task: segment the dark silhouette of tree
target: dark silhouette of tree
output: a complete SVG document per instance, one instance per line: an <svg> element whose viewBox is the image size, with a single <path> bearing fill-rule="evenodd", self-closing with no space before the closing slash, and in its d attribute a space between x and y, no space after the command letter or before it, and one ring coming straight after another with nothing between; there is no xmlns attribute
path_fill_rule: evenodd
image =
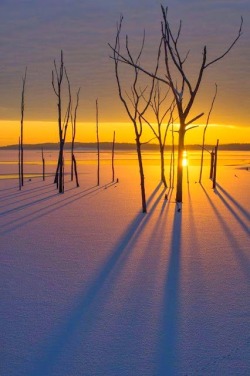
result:
<svg viewBox="0 0 250 376"><path fill-rule="evenodd" d="M162 112L162 106L165 102L168 94L168 90L163 97L161 94L160 83L157 81L154 88L154 92L151 99L149 104L154 114L156 122L156 127L150 122L149 122L145 116L142 116L143 119L148 125L151 129L155 137L158 141L159 145L160 158L161 166L161 181L167 188L167 184L165 174L165 163L164 154L167 135L169 127L173 122L174 101L168 106L163 106L166 108ZM164 121L168 114L169 114L167 122Z"/></svg>
<svg viewBox="0 0 250 376"><path fill-rule="evenodd" d="M66 69L64 65L63 56L63 51L61 51L60 65L58 67L54 59L54 70L52 70L52 86L54 91L57 98L58 118L59 143L59 154L57 168L55 178L59 192L60 193L64 193L64 147L67 131L70 116L71 108L71 97L70 84ZM69 99L67 109L63 120L62 115L62 88L64 75L66 76L68 87L68 91Z"/></svg>
<svg viewBox="0 0 250 376"><path fill-rule="evenodd" d="M182 167L183 152L185 148L185 136L188 131L196 126L192 124L201 117L203 113L190 117L190 113L192 109L203 79L204 73L206 69L224 58L231 50L242 34L243 17L241 21L237 36L224 52L212 60L208 60L207 53L207 47L203 46L202 60L195 79L191 81L191 74L189 78L185 65L188 59L189 51L183 56L180 51L179 44L182 28L181 20L176 34L173 32L168 19L168 9L161 6L163 19L161 25L162 46L164 53L164 58L165 70L164 75L160 76L147 70L135 61L121 54L119 48L115 47L114 52L117 61L127 64L153 78L165 84L170 88L175 100L179 121L179 128L178 133L179 137L178 144L178 155L177 178L176 203L182 203L182 197L183 165Z"/></svg>
<svg viewBox="0 0 250 376"><path fill-rule="evenodd" d="M201 157L200 174L199 178L199 182L200 184L202 179L203 165L204 156L205 144L205 138L207 129L209 122L210 116L212 112L214 104L217 94L217 86L215 83L215 92L211 105L207 118L206 124L203 131L202 148Z"/></svg>
<svg viewBox="0 0 250 376"><path fill-rule="evenodd" d="M100 183L100 150L99 133L99 114L98 103L98 99L96 99L96 128L97 146L97 184L99 187Z"/></svg>
<svg viewBox="0 0 250 376"><path fill-rule="evenodd" d="M112 182L114 182L115 178L114 162L114 158L115 146L115 130L113 134L112 150Z"/></svg>
<svg viewBox="0 0 250 376"><path fill-rule="evenodd" d="M76 95L76 106L75 104L74 115L71 108L71 117L72 133L71 152L71 181L73 181L73 178L75 174L77 188L78 186L79 188L79 184L77 170L77 164L76 159L74 153L74 146L76 134L77 116L77 109L78 111L79 102L80 88L79 88Z"/></svg>
<svg viewBox="0 0 250 376"><path fill-rule="evenodd" d="M45 181L45 161L43 148L43 146L41 150L42 158L42 171L43 181Z"/></svg>
<svg viewBox="0 0 250 376"><path fill-rule="evenodd" d="M20 191L22 187L21 174L21 145L20 138L19 136L18 143L18 168L19 184L19 189Z"/></svg>
<svg viewBox="0 0 250 376"><path fill-rule="evenodd" d="M217 140L217 143L214 150L214 158L213 165L214 163L213 169L213 173L212 177L213 183L213 189L216 189L216 185L217 173L217 164L218 152L219 140Z"/></svg>
<svg viewBox="0 0 250 376"><path fill-rule="evenodd" d="M175 170L175 153L174 136L174 125L172 121L171 132L171 143L172 147L171 150L170 163L169 180L170 184L170 188L174 188Z"/></svg>
<svg viewBox="0 0 250 376"><path fill-rule="evenodd" d="M142 44L139 52L135 58L132 55L130 50L127 35L126 38L126 51L129 64L134 67L132 84L130 90L130 94L123 90L122 85L119 68L120 56L120 36L123 18L121 16L117 29L115 44L114 48L110 45L113 51L113 58L115 65L115 74L118 87L119 96L133 125L134 129L136 146L137 155L139 167L141 192L142 210L143 214L147 212L144 171L142 157L142 143L141 139L143 128L143 117L150 104L151 99L152 97L155 79L153 77L151 81L151 86L148 91L146 86L143 90L139 87L139 71L138 66L144 46L145 38L145 32L144 34ZM156 65L155 74L157 73L160 53L160 47ZM146 101L145 100L147 91L148 93Z"/></svg>
<svg viewBox="0 0 250 376"><path fill-rule="evenodd" d="M25 89L27 73L27 68L26 66L24 77L22 77L22 85L21 104L21 112L20 131L20 140L19 144L20 152L20 168L19 166L20 174L20 180L21 184L18 186L21 187L24 185L24 151L23 144L24 124L24 120L25 96Z"/></svg>

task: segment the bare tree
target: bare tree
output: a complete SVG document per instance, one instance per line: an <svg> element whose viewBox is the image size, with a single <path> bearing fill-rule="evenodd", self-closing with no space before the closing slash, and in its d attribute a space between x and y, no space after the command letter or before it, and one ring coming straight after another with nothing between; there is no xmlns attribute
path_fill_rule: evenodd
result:
<svg viewBox="0 0 250 376"><path fill-rule="evenodd" d="M24 184L24 158L23 139L24 130L23 132L24 125L23 127L24 121L24 114L25 100L24 102L25 94L25 89L27 73L27 68L26 66L24 77L22 77L22 85L21 104L21 112L20 131L20 175L21 186L25 185Z"/></svg>
<svg viewBox="0 0 250 376"><path fill-rule="evenodd" d="M72 133L71 152L71 181L73 181L74 173L75 171L75 174L77 186L79 186L77 171L77 165L76 160L74 154L74 146L76 134L76 129L77 121L76 123L77 117L77 113L79 102L80 88L79 88L76 95L76 103L74 111L74 114L72 114L72 109L71 112L71 117Z"/></svg>
<svg viewBox="0 0 250 376"><path fill-rule="evenodd" d="M145 99L147 88L146 86L142 91L138 86L139 76L138 64L143 50L145 39L145 32L144 34L142 44L139 52L135 58L132 56L128 42L128 37L126 37L126 46L127 58L130 63L130 65L134 67L133 72L133 79L129 94L122 89L122 86L119 69L120 55L120 36L123 18L121 16L117 29L115 44L114 48L110 46L113 51L113 57L115 64L115 74L118 87L119 96L133 125L135 134L136 148L139 167L141 192L142 210L143 214L147 212L144 171L142 157L142 143L141 139L143 128L142 124L144 115L150 103L152 97L154 85L154 77L151 81L151 87L145 104ZM159 47L159 54L157 60L155 74L157 74L160 51Z"/></svg>
<svg viewBox="0 0 250 376"><path fill-rule="evenodd" d="M22 186L21 179L21 145L20 138L19 136L18 143L18 168L19 184L19 189L20 191Z"/></svg>
<svg viewBox="0 0 250 376"><path fill-rule="evenodd" d="M45 181L45 164L44 151L42 146L41 150L42 158L42 171L43 181Z"/></svg>
<svg viewBox="0 0 250 376"><path fill-rule="evenodd" d="M96 99L96 128L97 146L97 184L99 187L100 183L100 150L99 133L99 114L98 103L98 99Z"/></svg>
<svg viewBox="0 0 250 376"><path fill-rule="evenodd" d="M174 101L170 105L165 107L164 111L161 110L163 103L165 106L165 101L168 94L168 90L162 98L161 92L160 85L159 81L157 81L154 88L154 92L151 99L149 104L155 116L156 122L156 127L150 122L149 122L145 116L142 116L143 119L148 125L151 129L155 137L158 141L159 145L160 156L161 168L161 181L167 188L167 184L165 174L165 165L164 154L167 135L170 124L173 122ZM169 115L168 119L166 123L164 121L168 113Z"/></svg>
<svg viewBox="0 0 250 376"><path fill-rule="evenodd" d="M171 141L172 146L171 150L170 165L170 175L169 173L170 188L174 188L175 170L175 153L174 136L174 125L172 121L171 134Z"/></svg>
<svg viewBox="0 0 250 376"><path fill-rule="evenodd" d="M55 181L58 187L59 193L64 193L64 147L67 131L70 116L71 108L71 95L70 84L66 69L64 65L63 56L63 51L61 51L60 65L58 67L54 59L54 70L52 70L52 86L54 91L57 98L58 118L59 144L59 154L57 168L56 172ZM64 75L65 74L67 80L68 86L68 91L69 99L67 108L63 121L62 108L62 87Z"/></svg>
<svg viewBox="0 0 250 376"><path fill-rule="evenodd" d="M213 176L213 189L216 189L216 185L217 173L217 164L218 152L219 140L217 140L217 143L215 147L214 155L214 159Z"/></svg>
<svg viewBox="0 0 250 376"><path fill-rule="evenodd" d="M207 129L209 122L210 116L212 112L214 104L217 94L217 84L215 84L215 92L211 105L207 118L206 124L203 131L202 147L201 158L200 174L199 178L199 182L200 184L202 179L203 163L204 158L205 142L205 138Z"/></svg>
<svg viewBox="0 0 250 376"><path fill-rule="evenodd" d="M225 57L231 50L242 34L242 30L243 18L241 21L237 36L225 51L215 58L209 61L207 57L207 46L203 47L202 61L198 70L194 83L192 83L186 72L185 63L188 61L189 51L183 56L181 55L178 42L180 38L182 27L182 22L180 21L179 27L175 36L168 20L168 9L161 6L163 19L161 26L162 41L164 53L165 73L162 77L149 71L138 64L138 61L134 61L121 54L117 46L113 49L118 61L125 63L143 72L147 75L156 79L170 87L173 95L174 96L179 119L179 128L178 155L177 178L176 203L182 203L182 191L183 169L182 163L184 147L185 136L188 131L196 126L192 124L201 117L203 113L188 118L192 109L198 92L200 88L205 70L212 65Z"/></svg>
<svg viewBox="0 0 250 376"><path fill-rule="evenodd" d="M115 178L114 163L114 159L115 143L115 130L113 134L112 150L112 182L114 182Z"/></svg>

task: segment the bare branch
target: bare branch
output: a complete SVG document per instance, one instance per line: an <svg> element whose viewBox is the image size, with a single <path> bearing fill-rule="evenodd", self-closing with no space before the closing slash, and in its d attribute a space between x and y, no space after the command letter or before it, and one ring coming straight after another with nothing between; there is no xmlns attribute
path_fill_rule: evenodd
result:
<svg viewBox="0 0 250 376"><path fill-rule="evenodd" d="M66 136L68 125L69 120L72 109L71 89L70 84L69 78L65 67L64 70L68 85L68 90L69 100L67 109L65 114L64 125L63 123L64 134L63 139L65 143Z"/></svg>
<svg viewBox="0 0 250 376"><path fill-rule="evenodd" d="M186 132L192 129L199 127L199 125L196 125L192 126L188 128L185 130Z"/></svg>
<svg viewBox="0 0 250 376"><path fill-rule="evenodd" d="M203 113L201 113L192 119L187 123L186 122L186 127L192 123L197 120L204 115L204 111Z"/></svg>
<svg viewBox="0 0 250 376"><path fill-rule="evenodd" d="M201 183L202 178L203 166L204 154L204 150L206 150L204 146L205 144L205 138L207 129L209 122L210 117L214 104L217 94L217 84L215 84L215 92L211 105L207 118L206 124L204 130L203 130L202 147L201 159L200 172L199 182Z"/></svg>
<svg viewBox="0 0 250 376"><path fill-rule="evenodd" d="M206 125L205 129L206 128L207 128L209 122L210 116L214 106L215 101L217 94L217 85L215 82L215 92L211 105L208 115Z"/></svg>
<svg viewBox="0 0 250 376"><path fill-rule="evenodd" d="M215 59L210 62L207 63L204 67L204 69L211 65L220 60L230 52L230 51L236 43L242 34L243 18L241 15L241 21L237 37L234 40L225 52L221 55Z"/></svg>
<svg viewBox="0 0 250 376"><path fill-rule="evenodd" d="M157 137L154 137L149 140L145 142L142 142L141 145L144 145L149 143Z"/></svg>
<svg viewBox="0 0 250 376"><path fill-rule="evenodd" d="M114 60L118 63L119 62L126 64L138 69L140 71L144 73L148 76L157 80L164 83L169 86L170 85L169 80L166 80L154 73L148 71L143 68L139 65L138 64L134 64L128 59L122 55L120 53L120 46L116 45L114 46L116 47L112 47L110 43L108 43L109 46L113 52L113 56L110 56L110 58ZM162 39L161 39L158 51L158 55L157 59L159 59L160 55L160 52L162 43ZM122 22L123 18L122 17L120 22Z"/></svg>

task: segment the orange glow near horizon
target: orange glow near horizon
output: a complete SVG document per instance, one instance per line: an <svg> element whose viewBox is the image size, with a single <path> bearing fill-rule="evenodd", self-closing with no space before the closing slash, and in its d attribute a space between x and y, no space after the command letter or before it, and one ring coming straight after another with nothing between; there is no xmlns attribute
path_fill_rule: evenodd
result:
<svg viewBox="0 0 250 376"><path fill-rule="evenodd" d="M210 124L207 130L206 137L206 144L215 144L218 138L221 144L230 143L250 143L250 127L242 127L230 125L220 125ZM24 143L28 144L47 143L53 143L58 142L58 131L56 122L49 121L24 121ZM112 142L113 131L116 130L116 143L134 143L135 137L132 123L126 122L116 123L100 122L99 127L100 141L105 142ZM0 127L1 133L0 142L0 146L12 145L18 143L20 128L20 121L9 121L0 120ZM93 122L86 123L80 121L77 125L77 131L76 142L96 142L96 124ZM203 127L201 126L186 133L185 144L201 144ZM146 125L143 134L142 141L146 142L152 138L152 132ZM67 141L71 141L71 127L69 124L68 131ZM171 144L171 132L169 131L166 144ZM179 138L175 133L175 143ZM151 142L157 143L156 138Z"/></svg>

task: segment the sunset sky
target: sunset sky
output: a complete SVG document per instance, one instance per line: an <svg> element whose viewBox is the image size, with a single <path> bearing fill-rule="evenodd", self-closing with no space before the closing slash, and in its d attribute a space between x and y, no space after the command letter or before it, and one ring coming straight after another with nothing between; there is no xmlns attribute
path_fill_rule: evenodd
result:
<svg viewBox="0 0 250 376"><path fill-rule="evenodd" d="M56 99L51 86L51 74L54 59L59 60L61 48L64 52L64 59L71 83L73 95L81 87L77 141L87 142L95 140L95 99L99 100L100 135L102 141L111 141L114 129L117 134L117 142L132 142L134 138L132 126L118 96L113 63L109 56L111 52L108 43L114 44L116 23L122 13L124 17L123 35L128 34L132 47L139 46L144 28L146 32L145 51L141 62L148 67L153 67L156 49L159 42L161 17L160 5L162 1L152 0L6 0L0 0L0 44L1 48L0 75L0 145L14 144L18 142L22 77L26 66L28 67L25 103L25 124L24 143L57 142L57 126ZM218 86L218 94L207 135L207 142L214 143L218 137L221 143L234 142L250 142L250 62L250 0L170 0L163 4L169 6L169 20L176 31L180 18L183 22L181 41L183 51L190 50L189 67L191 76L196 72L202 57L202 47L207 44L209 60L224 52L237 34L241 15L244 17L243 35L230 53L221 61L207 69L201 90L195 105L194 113L208 112L213 95L215 81ZM187 143L201 142L202 126L188 135ZM205 115L197 124L201 125L207 120ZM129 69L125 74L125 80L129 83ZM150 137L150 132L145 132L145 140Z"/></svg>

